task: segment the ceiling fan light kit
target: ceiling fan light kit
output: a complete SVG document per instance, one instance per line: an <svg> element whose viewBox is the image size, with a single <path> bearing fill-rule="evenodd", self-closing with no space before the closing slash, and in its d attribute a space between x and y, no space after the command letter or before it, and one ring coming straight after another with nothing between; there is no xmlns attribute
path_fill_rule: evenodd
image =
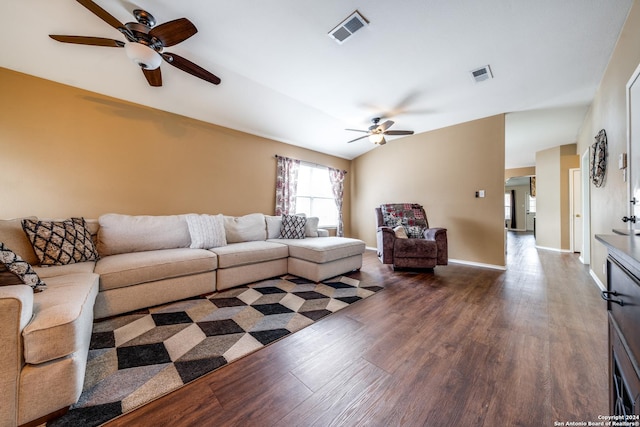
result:
<svg viewBox="0 0 640 427"><path fill-rule="evenodd" d="M162 57L154 50L144 44L133 42L127 42L125 45L125 52L129 59L130 59L142 68L149 70L154 70L161 66Z"/></svg>
<svg viewBox="0 0 640 427"><path fill-rule="evenodd" d="M137 8L132 12L137 22L122 23L116 18L91 0L76 0L83 6L106 23L122 33L128 42L98 37L55 35L49 36L58 42L98 46L124 48L126 55L140 67L149 85L155 87L162 86L162 77L160 66L163 60L175 67L189 74L216 85L220 83L220 78L194 63L178 55L164 51L164 48L173 46L186 40L198 32L195 25L186 18L182 18L167 22L156 26L156 19L148 12Z"/></svg>
<svg viewBox="0 0 640 427"><path fill-rule="evenodd" d="M384 139L384 138L383 134L379 133L380 134L375 134L369 135L369 141L377 145L383 145L381 144Z"/></svg>

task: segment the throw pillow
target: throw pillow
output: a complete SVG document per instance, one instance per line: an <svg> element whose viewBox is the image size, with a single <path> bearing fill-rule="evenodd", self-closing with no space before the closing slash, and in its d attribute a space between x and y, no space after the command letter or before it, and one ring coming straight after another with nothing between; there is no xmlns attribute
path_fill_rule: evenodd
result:
<svg viewBox="0 0 640 427"><path fill-rule="evenodd" d="M307 219L305 217L297 215L282 215L282 223L281 230L279 238L284 239L305 239L305 228Z"/></svg>
<svg viewBox="0 0 640 427"><path fill-rule="evenodd" d="M27 219L22 220L22 225L42 266L59 265L64 265L87 261L94 261L98 259L98 254L84 218L72 218L61 221L42 221Z"/></svg>
<svg viewBox="0 0 640 427"><path fill-rule="evenodd" d="M191 243L190 248L208 249L227 245L224 224L224 218L222 214L215 215L197 214L187 214L185 216L191 239Z"/></svg>
<svg viewBox="0 0 640 427"><path fill-rule="evenodd" d="M393 229L395 233L396 238L404 238L404 239L408 238L408 235L407 234L404 226L400 225L401 226L397 226L394 228Z"/></svg>
<svg viewBox="0 0 640 427"><path fill-rule="evenodd" d="M424 227L420 226L405 226L406 230L406 232L409 238L422 238L423 236Z"/></svg>
<svg viewBox="0 0 640 427"><path fill-rule="evenodd" d="M0 286L4 286L21 284L25 284L31 287L36 292L40 292L46 289L46 285L40 278L29 263L25 261L18 255L4 245L4 243L0 242Z"/></svg>
<svg viewBox="0 0 640 427"><path fill-rule="evenodd" d="M305 236L308 237L319 237L318 230L319 218L317 217L308 217L306 222L305 231Z"/></svg>

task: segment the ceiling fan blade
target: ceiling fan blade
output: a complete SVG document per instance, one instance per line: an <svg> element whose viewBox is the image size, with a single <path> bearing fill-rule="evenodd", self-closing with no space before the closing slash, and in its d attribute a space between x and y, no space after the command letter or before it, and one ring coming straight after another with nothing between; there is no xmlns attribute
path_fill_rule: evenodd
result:
<svg viewBox="0 0 640 427"><path fill-rule="evenodd" d="M390 131L385 131L384 134L389 135L410 135L414 134L414 131L402 130L388 130Z"/></svg>
<svg viewBox="0 0 640 427"><path fill-rule="evenodd" d="M199 66L188 60L178 55L171 53L163 53L162 56L165 61L179 69L180 69L194 76L202 79L216 85L221 82L220 78Z"/></svg>
<svg viewBox="0 0 640 427"><path fill-rule="evenodd" d="M89 10L108 24L117 29L125 27L119 20L114 17L108 12L92 1L90 0L77 0L78 4L79 3Z"/></svg>
<svg viewBox="0 0 640 427"><path fill-rule="evenodd" d="M49 37L55 40L60 42L77 44L86 45L98 46L113 47L124 47L125 43L121 41L106 38L94 37L77 36L61 35L49 35Z"/></svg>
<svg viewBox="0 0 640 427"><path fill-rule="evenodd" d="M354 129L344 129L347 131L353 131L358 132L369 133L369 131L368 130Z"/></svg>
<svg viewBox="0 0 640 427"><path fill-rule="evenodd" d="M359 137L349 141L346 143L351 143L367 137L370 135L365 135L360 137Z"/></svg>
<svg viewBox="0 0 640 427"><path fill-rule="evenodd" d="M390 120L388 120L378 126L377 129L380 132L384 132L390 127L394 124L394 122Z"/></svg>
<svg viewBox="0 0 640 427"><path fill-rule="evenodd" d="M175 45L187 39L197 33L198 31L192 22L185 18L182 18L164 23L152 28L149 32L150 35L159 39L163 43L164 47L167 47Z"/></svg>
<svg viewBox="0 0 640 427"><path fill-rule="evenodd" d="M162 86L162 76L160 68L155 68L157 69L151 70L142 68L143 73L149 84L154 87L158 87Z"/></svg>

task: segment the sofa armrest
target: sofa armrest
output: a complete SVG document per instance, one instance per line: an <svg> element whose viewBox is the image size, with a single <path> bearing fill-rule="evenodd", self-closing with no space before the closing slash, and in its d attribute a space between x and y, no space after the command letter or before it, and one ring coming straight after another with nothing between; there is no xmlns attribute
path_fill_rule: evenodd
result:
<svg viewBox="0 0 640 427"><path fill-rule="evenodd" d="M31 320L33 313L33 291L28 285L0 286L0 395L3 401L0 407L0 425L18 425L18 404L20 373L23 365L22 342L21 332Z"/></svg>
<svg viewBox="0 0 640 427"><path fill-rule="evenodd" d="M380 260L383 264L393 264L394 248L394 243L396 239L395 233L391 227L385 226L379 226L376 231L377 237L377 255Z"/></svg>
<svg viewBox="0 0 640 427"><path fill-rule="evenodd" d="M437 265L448 265L448 250L447 233L447 229L443 228L430 228L423 231L423 235L426 240L435 240L437 245L438 254L437 255Z"/></svg>

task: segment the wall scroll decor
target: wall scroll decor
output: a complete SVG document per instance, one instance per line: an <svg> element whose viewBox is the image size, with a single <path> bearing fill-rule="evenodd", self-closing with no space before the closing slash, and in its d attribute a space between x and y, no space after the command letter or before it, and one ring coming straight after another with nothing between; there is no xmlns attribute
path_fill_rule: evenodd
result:
<svg viewBox="0 0 640 427"><path fill-rule="evenodd" d="M601 187L604 183L607 159L607 138L605 130L601 129L595 138L596 142L591 146L592 152L591 154L590 177L595 187Z"/></svg>

